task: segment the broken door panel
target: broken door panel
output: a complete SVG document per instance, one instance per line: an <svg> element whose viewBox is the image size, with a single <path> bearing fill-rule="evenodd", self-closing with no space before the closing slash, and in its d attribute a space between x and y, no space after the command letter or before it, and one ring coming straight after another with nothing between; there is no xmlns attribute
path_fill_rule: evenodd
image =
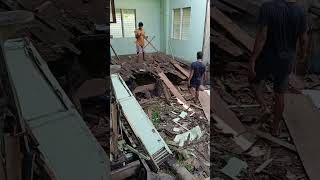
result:
<svg viewBox="0 0 320 180"><path fill-rule="evenodd" d="M38 149L46 160L47 165L51 168L57 180L69 180L73 179L82 180L103 180L110 179L109 161L105 152L92 134L80 115L74 108L72 104L32 44L26 39L16 39L6 41L4 47L4 54L6 66L12 88L16 95L15 99L18 107L21 111L20 117L24 120L39 144Z"/></svg>
<svg viewBox="0 0 320 180"><path fill-rule="evenodd" d="M168 157L172 153L154 126L151 121L141 107L123 80L120 75L116 74L111 75L112 87L116 97L117 101L121 107L122 111L124 115L135 135L139 138L146 150L153 160L153 161L156 166L162 163L164 159Z"/></svg>

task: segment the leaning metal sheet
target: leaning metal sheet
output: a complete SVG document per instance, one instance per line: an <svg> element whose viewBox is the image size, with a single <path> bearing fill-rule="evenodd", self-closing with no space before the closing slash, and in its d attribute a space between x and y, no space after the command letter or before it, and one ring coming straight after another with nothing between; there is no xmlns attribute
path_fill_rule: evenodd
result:
<svg viewBox="0 0 320 180"><path fill-rule="evenodd" d="M117 74L113 74L111 77L113 89L115 93L116 98L120 105L123 113L135 134L141 141L148 152L151 156L163 148L164 148L171 154L170 150L165 143L160 135L157 131L152 123L135 98L126 85L122 78Z"/></svg>
<svg viewBox="0 0 320 180"><path fill-rule="evenodd" d="M38 148L43 155L49 166L52 170L57 180L69 180L73 179L80 180L104 180L111 179L110 175L109 162L107 155L95 138L77 111L72 106L72 104L44 62L31 44L27 44L29 41L22 39L14 39L6 42L4 48L5 59L9 75L13 88L16 92L17 96L17 100L21 110L22 118L26 120L26 124L30 127L32 133L37 140L39 144ZM27 47L32 50L28 53Z"/></svg>

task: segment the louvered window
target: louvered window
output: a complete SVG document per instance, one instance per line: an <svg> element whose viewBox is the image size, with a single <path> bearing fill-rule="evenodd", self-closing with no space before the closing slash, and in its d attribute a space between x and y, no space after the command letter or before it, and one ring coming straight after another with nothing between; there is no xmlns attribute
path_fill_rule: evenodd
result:
<svg viewBox="0 0 320 180"><path fill-rule="evenodd" d="M172 38L174 39L183 40L187 40L189 36L190 32L190 27L191 13L191 9L192 8L189 7L185 8L173 9L172 16Z"/></svg>
<svg viewBox="0 0 320 180"><path fill-rule="evenodd" d="M135 37L134 32L136 28L136 11L133 9L116 9L116 23L114 23L110 24L110 33L113 37L114 38L120 38Z"/></svg>

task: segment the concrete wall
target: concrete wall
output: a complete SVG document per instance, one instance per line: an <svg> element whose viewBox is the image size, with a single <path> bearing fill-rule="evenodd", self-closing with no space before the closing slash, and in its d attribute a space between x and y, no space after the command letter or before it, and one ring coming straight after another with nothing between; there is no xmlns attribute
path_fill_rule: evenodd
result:
<svg viewBox="0 0 320 180"><path fill-rule="evenodd" d="M176 56L184 59L188 62L193 62L196 58L196 52L202 51L203 43L204 29L205 25L206 7L206 0L176 0L172 1L166 0L169 8L167 12L169 18L168 22L167 31L168 32L167 37L170 37L168 41L168 45L171 45L172 53ZM191 7L191 18L190 35L188 40L179 40L171 39L172 14L172 10L176 8L183 8L186 7ZM170 46L166 48L166 53L171 53Z"/></svg>
<svg viewBox="0 0 320 180"><path fill-rule="evenodd" d="M151 39L155 35L155 39L151 43L158 49L160 49L160 29L161 31L160 24L161 24L160 19L160 10L161 4L160 6L161 0L115 0L115 8L132 9L136 9L136 19L137 23L141 21L144 23L145 33ZM111 40L111 44L115 50L118 55L132 54L136 54L135 38L116 38ZM148 52L156 52L149 44L145 51ZM114 54L110 47L112 57Z"/></svg>
<svg viewBox="0 0 320 180"><path fill-rule="evenodd" d="M156 36L152 42L158 50L167 54L172 54L177 57L184 59L188 63L190 63L196 59L196 52L202 51L206 11L206 4L207 0L115 0L115 7L119 8L136 9L136 13L137 23L141 21L144 23L146 33L150 39L154 36ZM190 32L188 40L179 40L171 39L172 11L177 8L183 8L185 7L191 7L191 21ZM119 38L117 39L112 39L111 43L118 55L131 54L136 54L135 43L134 44L135 38ZM149 45L145 51L147 52L155 52L153 48ZM112 56L114 55L112 51Z"/></svg>

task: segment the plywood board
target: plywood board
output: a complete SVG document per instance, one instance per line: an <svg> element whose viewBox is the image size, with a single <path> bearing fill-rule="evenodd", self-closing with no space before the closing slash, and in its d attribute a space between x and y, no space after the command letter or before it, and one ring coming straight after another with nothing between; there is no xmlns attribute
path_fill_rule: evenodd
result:
<svg viewBox="0 0 320 180"><path fill-rule="evenodd" d="M284 116L286 124L292 137L304 167L308 175L310 180L316 180L320 179L320 173L319 169L320 165L320 148L319 139L320 133L319 129L320 125L320 111L315 107L313 103L309 97L302 94L285 94L285 107Z"/></svg>
<svg viewBox="0 0 320 180"><path fill-rule="evenodd" d="M220 25L230 34L234 37L233 38L240 42L247 50L251 52L253 49L254 43L254 39L251 37L243 30L228 17L221 12L220 10L215 7L211 10L211 17Z"/></svg>

